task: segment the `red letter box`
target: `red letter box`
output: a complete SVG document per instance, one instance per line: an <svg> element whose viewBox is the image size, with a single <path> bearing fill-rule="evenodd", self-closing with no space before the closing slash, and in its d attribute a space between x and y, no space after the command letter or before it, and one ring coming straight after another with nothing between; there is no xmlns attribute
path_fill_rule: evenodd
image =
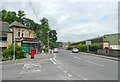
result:
<svg viewBox="0 0 120 82"><path fill-rule="evenodd" d="M31 59L35 58L34 57L34 49L32 49L31 52Z"/></svg>

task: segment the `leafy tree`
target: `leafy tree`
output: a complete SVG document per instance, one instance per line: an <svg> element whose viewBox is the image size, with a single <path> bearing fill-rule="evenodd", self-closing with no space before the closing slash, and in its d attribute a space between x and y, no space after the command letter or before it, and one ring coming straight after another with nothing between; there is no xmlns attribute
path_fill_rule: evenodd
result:
<svg viewBox="0 0 120 82"><path fill-rule="evenodd" d="M52 48L56 47L57 35L57 34L56 30L51 30L49 33L50 44L51 48Z"/></svg>
<svg viewBox="0 0 120 82"><path fill-rule="evenodd" d="M17 17L16 12L6 11L7 10L3 10L1 11L0 12L0 16L2 16L2 21L4 22L8 22L10 24L19 18Z"/></svg>
<svg viewBox="0 0 120 82"><path fill-rule="evenodd" d="M17 16L18 14L18 23L19 21L22 25L24 21L25 12L20 10L19 9Z"/></svg>
<svg viewBox="0 0 120 82"><path fill-rule="evenodd" d="M49 27L48 19L45 17L44 17L40 20L41 24L41 25Z"/></svg>
<svg viewBox="0 0 120 82"><path fill-rule="evenodd" d="M40 40L42 40L42 41L46 48L47 46L48 48L48 42L47 44L48 40L47 42L48 38L48 33L50 30L48 20L47 18L43 17L40 21L41 23L40 28L40 32L39 30L40 34Z"/></svg>
<svg viewBox="0 0 120 82"><path fill-rule="evenodd" d="M2 55L3 59L9 59L10 57L11 61L13 59L14 51L14 45L10 45L7 49L5 49ZM16 44L15 47L15 54L16 58L15 56L16 59L24 58L25 57L21 47Z"/></svg>

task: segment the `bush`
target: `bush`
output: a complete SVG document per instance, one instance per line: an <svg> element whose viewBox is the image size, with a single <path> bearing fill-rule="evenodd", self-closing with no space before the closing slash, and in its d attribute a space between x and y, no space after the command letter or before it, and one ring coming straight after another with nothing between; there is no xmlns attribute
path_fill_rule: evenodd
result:
<svg viewBox="0 0 120 82"><path fill-rule="evenodd" d="M10 45L7 49L5 49L2 55L3 59L8 59L12 60L13 59L14 51L14 45ZM16 44L15 47L15 58L17 59L24 58L25 57L21 47Z"/></svg>
<svg viewBox="0 0 120 82"><path fill-rule="evenodd" d="M69 45L67 49L68 50L70 50L75 47L73 46Z"/></svg>
<svg viewBox="0 0 120 82"><path fill-rule="evenodd" d="M97 51L98 49L102 49L102 46L99 44L91 44L89 48L91 52L92 51Z"/></svg>
<svg viewBox="0 0 120 82"><path fill-rule="evenodd" d="M83 44L80 44L78 47L79 51L83 52L87 52L87 45Z"/></svg>
<svg viewBox="0 0 120 82"><path fill-rule="evenodd" d="M89 51L92 52L97 52L98 49L102 49L102 45L96 43L96 44L87 45L85 44L80 44L73 47L75 47L79 49L79 51L83 52L87 52L87 46L89 46ZM71 48L71 47L70 46L70 48Z"/></svg>

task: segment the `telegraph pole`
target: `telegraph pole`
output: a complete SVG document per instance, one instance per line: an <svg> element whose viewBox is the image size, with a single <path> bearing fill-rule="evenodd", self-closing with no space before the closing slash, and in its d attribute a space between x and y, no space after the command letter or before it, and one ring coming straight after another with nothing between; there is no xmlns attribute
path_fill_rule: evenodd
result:
<svg viewBox="0 0 120 82"><path fill-rule="evenodd" d="M87 44L87 52L89 52L89 44Z"/></svg>
<svg viewBox="0 0 120 82"><path fill-rule="evenodd" d="M49 51L49 31L46 33L48 33L47 37L48 36L47 40L48 38L48 53Z"/></svg>
<svg viewBox="0 0 120 82"><path fill-rule="evenodd" d="M15 33L14 36L14 49L13 60L15 60ZM13 29L15 30L14 27Z"/></svg>

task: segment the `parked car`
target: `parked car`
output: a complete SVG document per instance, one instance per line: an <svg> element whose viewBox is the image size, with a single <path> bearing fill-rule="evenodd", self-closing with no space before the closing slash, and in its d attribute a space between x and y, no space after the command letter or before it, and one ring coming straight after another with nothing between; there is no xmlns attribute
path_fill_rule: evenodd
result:
<svg viewBox="0 0 120 82"><path fill-rule="evenodd" d="M73 48L72 51L74 53L78 53L80 51L76 48Z"/></svg>
<svg viewBox="0 0 120 82"><path fill-rule="evenodd" d="M58 48L54 48L53 51L53 53L58 53Z"/></svg>

